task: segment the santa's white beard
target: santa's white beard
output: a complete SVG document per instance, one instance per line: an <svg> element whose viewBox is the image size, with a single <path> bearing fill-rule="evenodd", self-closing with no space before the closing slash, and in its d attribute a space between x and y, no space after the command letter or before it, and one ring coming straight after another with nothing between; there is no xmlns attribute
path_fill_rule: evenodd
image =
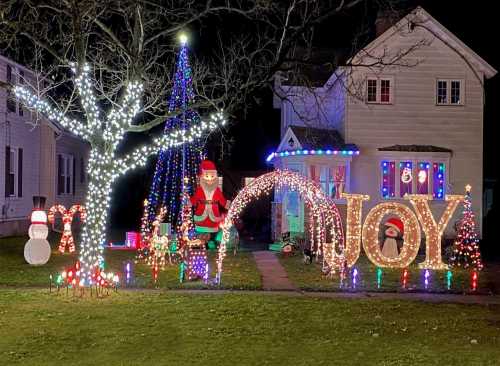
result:
<svg viewBox="0 0 500 366"><path fill-rule="evenodd" d="M200 185L204 191L205 192L211 192L215 190L218 185L218 181L219 180L215 179L210 183L203 179L200 179Z"/></svg>

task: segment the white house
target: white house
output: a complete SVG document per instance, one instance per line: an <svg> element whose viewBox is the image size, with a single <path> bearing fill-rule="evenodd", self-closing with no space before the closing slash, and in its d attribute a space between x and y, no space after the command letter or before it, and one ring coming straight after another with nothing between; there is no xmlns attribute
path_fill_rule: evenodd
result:
<svg viewBox="0 0 500 366"><path fill-rule="evenodd" d="M46 209L57 202L68 207L75 203L82 203L85 196L86 180L85 168L90 148L85 142L63 130L60 126L43 119L36 123L35 116L16 101L9 92L7 86L32 80L34 76L30 70L0 55L0 223L0 237L27 233L28 219L33 207L32 197L39 195L47 197Z"/></svg>
<svg viewBox="0 0 500 366"><path fill-rule="evenodd" d="M267 159L276 168L287 168L301 173L318 182L328 194L334 198L341 212L345 212L345 203L340 197L340 192L369 194L372 199L364 204L364 215L373 206L388 199L404 202L403 197L406 193L432 194L431 210L439 218L445 206L444 198L447 193L463 194L466 183L473 186L473 206L481 229L483 177L483 128L484 82L498 72L423 9L418 7L394 25L385 30L347 62L346 66L338 68L324 84L316 87L280 83L279 97L275 97L275 107L281 108L281 144ZM307 218L303 203L295 193L286 191L276 193L273 205L273 230L275 238L285 231L304 232L304 222Z"/></svg>

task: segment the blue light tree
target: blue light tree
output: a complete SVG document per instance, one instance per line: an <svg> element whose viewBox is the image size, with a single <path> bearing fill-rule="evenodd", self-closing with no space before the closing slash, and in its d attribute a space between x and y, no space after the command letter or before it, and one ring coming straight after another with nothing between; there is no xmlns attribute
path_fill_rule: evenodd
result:
<svg viewBox="0 0 500 366"><path fill-rule="evenodd" d="M165 207L167 211L165 220L171 223L173 228L177 227L182 203L182 196L184 189L191 195L196 184L196 179L200 162L203 155L203 147L198 139L197 141L167 150L160 150L153 179L144 211L142 229L143 234L150 232L155 218L161 207ZM172 93L169 102L169 111L182 110L180 114L167 120L163 134L167 134L175 130L186 130L194 124L200 123L200 116L196 111L190 108L195 99L193 87L192 72L189 62L188 49L185 39L181 44L181 48L178 56Z"/></svg>

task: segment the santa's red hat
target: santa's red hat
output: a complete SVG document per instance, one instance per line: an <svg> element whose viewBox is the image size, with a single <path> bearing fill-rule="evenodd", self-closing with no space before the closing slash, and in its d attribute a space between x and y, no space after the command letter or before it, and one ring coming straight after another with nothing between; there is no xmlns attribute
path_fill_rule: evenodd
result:
<svg viewBox="0 0 500 366"><path fill-rule="evenodd" d="M395 229L402 235L404 234L404 227L403 223L400 219L396 218L392 218L386 221L385 226L391 227Z"/></svg>
<svg viewBox="0 0 500 366"><path fill-rule="evenodd" d="M217 172L216 166L215 165L212 161L208 160L203 160L200 165L199 173L200 175L204 173L205 172L209 171L213 172Z"/></svg>

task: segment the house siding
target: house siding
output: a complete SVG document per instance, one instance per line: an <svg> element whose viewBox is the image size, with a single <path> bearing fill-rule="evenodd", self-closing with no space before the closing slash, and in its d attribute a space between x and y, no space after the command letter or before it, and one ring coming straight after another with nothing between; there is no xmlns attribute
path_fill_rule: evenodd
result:
<svg viewBox="0 0 500 366"><path fill-rule="evenodd" d="M353 192L367 193L373 198L364 206L366 210L383 200L380 196L379 167L380 155L377 148L398 144L403 145L433 145L447 148L453 151L450 159L447 193L463 194L466 183L473 185L473 206L481 228L482 208L481 202L483 173L483 89L482 85L483 75L477 70L480 80L463 59L447 45L423 28L416 28L412 33L396 34L371 52L381 52L385 49L395 53L423 39L430 40L430 44L414 51L408 61L417 61L418 65L410 67L387 67L376 74L380 76L394 77L393 104L387 105L368 104L353 97L349 97L347 105L346 139L357 144L361 152L360 156L353 160L351 188ZM461 106L436 106L436 82L437 78L452 79L460 79L465 81L465 104ZM363 83L365 78L374 74L373 70L358 68L352 74L354 83ZM433 202L431 206L436 216L441 214L444 202ZM458 211L451 222L458 218Z"/></svg>
<svg viewBox="0 0 500 366"><path fill-rule="evenodd" d="M38 179L40 163L40 129L32 127L31 114L24 108L24 116L19 116L18 112L9 112L6 106L8 94L6 88L0 86L0 204L1 208L0 217L0 236L7 236L17 234L26 230L28 225L28 218L33 206L32 200L32 196L40 194L40 188L38 184ZM22 197L5 197L5 179L6 169L5 162L6 146L23 149L22 180ZM0 81L6 82L6 69L7 63L2 59L0 59Z"/></svg>
<svg viewBox="0 0 500 366"><path fill-rule="evenodd" d="M82 183L81 179L80 162L83 157L86 167L90 149L89 145L81 140L66 133L63 133L56 141L56 154L54 158L55 175L56 179L52 180L55 193L55 203L64 205L67 209L74 204L84 204L84 201L86 194L87 181L86 172ZM57 155L64 154L73 156L74 160L75 168L74 170L75 174L73 178L75 181L75 190L73 194L61 195L57 193Z"/></svg>
<svg viewBox="0 0 500 366"><path fill-rule="evenodd" d="M6 107L7 101L6 76L7 64L24 71L26 78L33 74L27 69L11 61L0 55L0 208L0 237L16 235L26 235L29 224L29 218L33 205L32 196L41 195L47 197L46 209L58 202L68 207L75 203L83 203L86 192L87 179L81 182L80 165L80 159L84 159L86 166L89 154L89 147L87 143L55 127L46 120L34 121L31 113L25 107L23 116L19 116L18 109L18 103L16 103L16 112L9 112ZM22 197L5 197L6 184L5 180L6 170L6 146L23 149L22 192ZM56 187L57 181L57 153L66 153L75 156L75 194L67 196L58 196Z"/></svg>

